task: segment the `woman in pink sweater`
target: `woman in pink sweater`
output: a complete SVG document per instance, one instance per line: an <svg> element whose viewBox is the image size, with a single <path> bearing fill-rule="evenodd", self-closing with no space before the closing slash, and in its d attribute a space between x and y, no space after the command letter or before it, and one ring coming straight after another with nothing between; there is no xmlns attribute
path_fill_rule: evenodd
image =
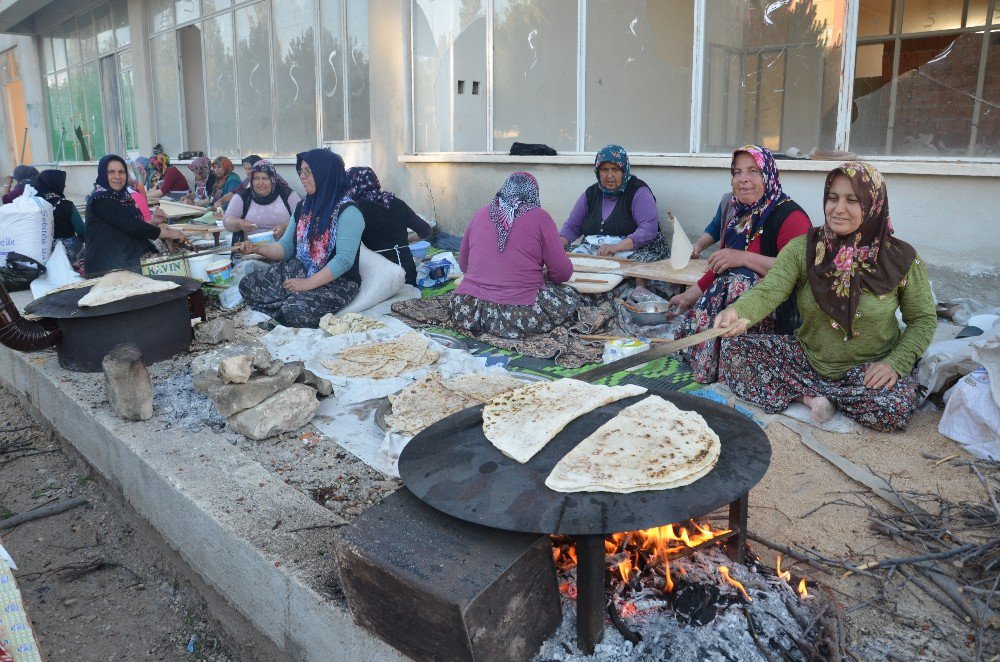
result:
<svg viewBox="0 0 1000 662"><path fill-rule="evenodd" d="M459 263L465 275L448 304L452 322L458 330L491 334L502 338L515 339L548 332L572 319L575 308L584 305L583 297L572 288L562 284L572 276L573 267L564 250L558 230L551 216L540 207L538 182L528 172L515 172L507 179L490 204L477 211L464 235L460 251Z"/></svg>

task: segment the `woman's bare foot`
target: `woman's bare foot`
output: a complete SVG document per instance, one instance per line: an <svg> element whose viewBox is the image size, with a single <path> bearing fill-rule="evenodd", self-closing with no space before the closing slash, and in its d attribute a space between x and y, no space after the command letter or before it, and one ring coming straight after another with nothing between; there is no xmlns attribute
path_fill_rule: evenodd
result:
<svg viewBox="0 0 1000 662"><path fill-rule="evenodd" d="M810 415L813 420L819 423L825 423L832 419L837 410L834 404L827 398L823 396L813 396L803 395L802 400L811 410Z"/></svg>

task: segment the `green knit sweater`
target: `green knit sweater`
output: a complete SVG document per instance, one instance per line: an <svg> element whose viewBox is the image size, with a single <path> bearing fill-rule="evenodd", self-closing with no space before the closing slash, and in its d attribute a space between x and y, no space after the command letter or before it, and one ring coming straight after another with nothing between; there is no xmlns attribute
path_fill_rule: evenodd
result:
<svg viewBox="0 0 1000 662"><path fill-rule="evenodd" d="M839 379L850 369L857 365L884 360L892 366L901 377L909 374L917 360L930 344L937 325L935 306L924 264L918 255L904 280L892 291L880 297L863 289L853 329L861 334L846 340L843 330L832 326L833 320L819 308L808 282L806 267L806 237L800 236L789 242L780 253L768 275L731 305L741 317L749 319L752 326L764 318L797 289L796 300L802 323L796 334L812 367L826 378ZM897 308L901 309L906 329L901 333L895 313Z"/></svg>

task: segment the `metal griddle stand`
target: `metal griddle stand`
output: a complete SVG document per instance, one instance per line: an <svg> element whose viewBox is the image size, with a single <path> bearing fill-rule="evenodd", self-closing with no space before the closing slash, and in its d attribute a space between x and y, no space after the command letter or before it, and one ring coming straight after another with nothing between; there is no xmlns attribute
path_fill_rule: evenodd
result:
<svg viewBox="0 0 1000 662"><path fill-rule="evenodd" d="M606 579L607 571L604 535L575 535L577 555L577 645L583 653L589 655L593 653L596 646L603 638L605 609L609 598L606 593ZM745 559L746 536L748 512L748 492L729 504L729 515L728 526L732 533L724 542L727 554L734 562L742 564Z"/></svg>

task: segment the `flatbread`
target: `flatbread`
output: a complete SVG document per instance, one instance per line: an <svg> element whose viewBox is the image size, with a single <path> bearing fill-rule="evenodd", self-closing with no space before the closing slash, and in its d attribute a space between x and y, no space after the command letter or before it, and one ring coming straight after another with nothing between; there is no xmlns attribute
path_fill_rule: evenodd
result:
<svg viewBox="0 0 1000 662"><path fill-rule="evenodd" d="M681 410L659 396L653 395L626 408L582 441L556 464L544 484L556 492L590 492L601 491L619 493L667 489L690 484L710 472L717 462L721 451L721 443L718 436L697 412Z"/></svg>
<svg viewBox="0 0 1000 662"><path fill-rule="evenodd" d="M362 332L375 329L384 328L385 324L375 319L356 313L347 313L340 315L336 315L332 313L327 313L320 319L319 328L325 331L331 335L338 335Z"/></svg>
<svg viewBox="0 0 1000 662"><path fill-rule="evenodd" d="M95 284L92 289L77 302L80 307L93 307L147 294L175 289L179 287L177 283L170 281L156 280L128 271L114 271L91 281Z"/></svg>
<svg viewBox="0 0 1000 662"><path fill-rule="evenodd" d="M491 399L486 405L483 412L483 432L487 439L504 454L522 463L527 462L567 425L581 415L612 402L646 393L645 387L629 385L611 387L591 384L573 379L562 379L556 381L535 383Z"/></svg>
<svg viewBox="0 0 1000 662"><path fill-rule="evenodd" d="M434 423L462 410L483 403L499 394L522 386L523 382L512 377L480 374L461 375L447 380L435 371L399 392L388 397L393 411L386 415L386 423L391 430L400 434L415 435Z"/></svg>
<svg viewBox="0 0 1000 662"><path fill-rule="evenodd" d="M429 347L427 341L421 334L411 332L390 340L381 340L371 341L345 348L333 357L323 360L322 364L332 375L356 378L385 379L396 377L434 364L440 357L440 353Z"/></svg>
<svg viewBox="0 0 1000 662"><path fill-rule="evenodd" d="M604 271L610 271L620 269L621 264L617 261L598 258L569 255L570 259L574 267L574 271L587 271L592 269Z"/></svg>

